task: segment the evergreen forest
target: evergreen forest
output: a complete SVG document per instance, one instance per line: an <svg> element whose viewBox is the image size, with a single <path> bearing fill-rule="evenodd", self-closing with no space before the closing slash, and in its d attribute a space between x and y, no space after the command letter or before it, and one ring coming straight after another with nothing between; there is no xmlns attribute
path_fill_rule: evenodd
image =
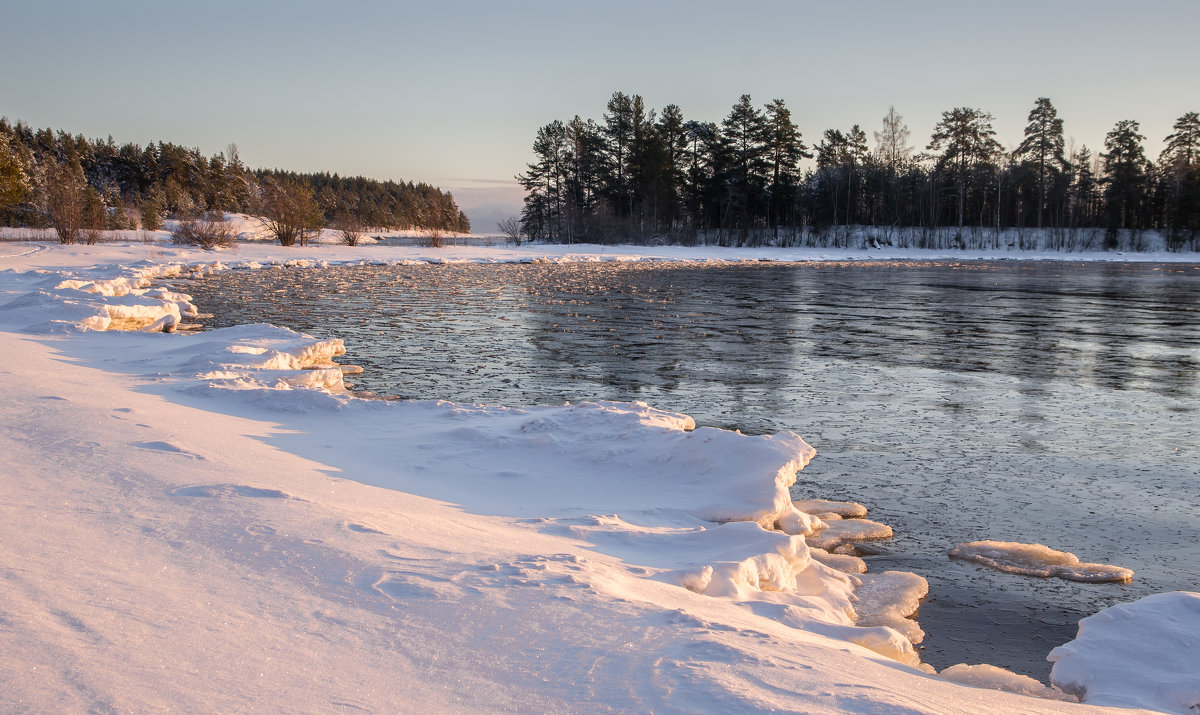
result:
<svg viewBox="0 0 1200 715"><path fill-rule="evenodd" d="M1128 119L1116 123L1099 151L1065 144L1063 120L1048 97L1035 100L1020 145L1008 151L996 140L992 115L977 108L958 107L945 111L928 141L916 146L902 117L891 107L876 131L856 126L828 129L807 143L782 99L758 106L743 94L720 122L687 119L674 103L658 111L648 109L640 95L612 94L600 119L556 120L538 129L533 144L534 161L516 178L527 192L519 228L527 239L565 242L648 242L848 246L869 242L932 248L986 248L1006 235L1033 249L1040 233L1044 249L1139 248L1139 232L1158 230L1170 250L1197 250L1200 225L1200 115L1191 111L1177 120L1157 161L1147 158L1139 123Z"/></svg>
<svg viewBox="0 0 1200 715"><path fill-rule="evenodd" d="M52 226L56 205L66 198L80 203L86 229L160 229L165 217L189 218L216 212L237 212L263 216L272 196L283 194L303 204L309 225L367 227L386 230L411 228L469 232L469 221L449 193L424 183L384 181L325 173L299 173L277 169L249 169L241 163L236 144L208 158L197 150L158 140L142 146L132 143L117 145L111 137L98 141L49 129L34 130L23 123L0 119L0 225L42 227Z"/></svg>

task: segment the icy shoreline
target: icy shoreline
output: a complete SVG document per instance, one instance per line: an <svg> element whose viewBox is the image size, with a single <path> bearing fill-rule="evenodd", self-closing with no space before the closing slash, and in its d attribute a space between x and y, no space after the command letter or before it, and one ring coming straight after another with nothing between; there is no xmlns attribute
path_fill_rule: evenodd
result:
<svg viewBox="0 0 1200 715"><path fill-rule="evenodd" d="M803 536L814 532L822 522L791 504L786 489L814 452L790 432L769 437L747 437L719 430L692 428L687 417L636 404L601 403L553 408L499 408L441 403L394 403L357 400L345 395L333 358L342 350L339 340L316 341L273 326L246 326L186 336L115 333L82 335L76 325L99 331L114 326L170 331L196 311L184 295L148 287L151 281L193 270L282 265L297 267L363 262L356 258L305 258L288 251L258 249L262 255L221 266L205 265L212 255L175 249L142 263L120 267L124 252L142 248L101 246L71 249L63 267L37 267L40 251L19 258L17 271L0 278L6 330L58 335L45 339L78 358L112 372L132 374L141 387L172 402L277 424L303 438L276 434L268 441L288 452L317 459L357 482L459 505L471 514L509 520L517 532L567 540L554 546L603 556L625 583L607 593L622 602L652 581L708 595L702 611L740 604L758 617L786 625L789 639L805 631L853 641L913 666L918 662L910 642L892 627L853 627L853 592L859 579L814 560ZM294 495L272 484L197 481L170 490L171 498ZM516 256L464 248L452 257L458 260L662 260L661 256L622 255ZM402 598L440 600L450 591L387 576L371 584L372 591ZM916 587L909 583L902 594L880 597L875 622L903 628L904 604ZM190 457L195 467L210 459L202 451L167 440L142 440L134 448ZM880 702L893 702L891 688L915 692L931 686L915 671L895 671ZM560 563L574 565L567 582L606 592L577 555ZM955 691L951 707L927 701L919 710L968 709L978 694ZM369 261L438 260L408 248ZM817 636L821 647L857 651L865 669L876 655ZM606 500L584 493L583 481L610 482ZM356 254L359 250L301 249L301 255ZM359 534L393 532L355 521L349 530ZM457 552L463 545L448 535L441 546ZM658 597L638 602L661 605ZM109 262L94 266L93 255Z"/></svg>

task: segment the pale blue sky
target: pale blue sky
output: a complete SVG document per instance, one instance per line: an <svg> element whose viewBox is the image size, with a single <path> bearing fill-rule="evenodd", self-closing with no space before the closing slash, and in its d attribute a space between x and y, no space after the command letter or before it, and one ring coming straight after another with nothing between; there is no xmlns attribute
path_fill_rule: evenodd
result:
<svg viewBox="0 0 1200 715"><path fill-rule="evenodd" d="M719 121L743 92L760 104L781 97L810 144L827 128L876 130L890 104L905 118L920 149L943 110L974 105L994 114L999 138L1007 147L1019 142L1027 114L1038 96L1051 97L1075 142L1099 149L1105 133L1120 119L1140 120L1152 157L1177 117L1200 108L1199 0L1091 1L943 2L491 2L310 2L306 1L176 2L0 0L0 115L91 137L111 135L119 142L167 140L215 153L235 141L246 164L428 182L453 191L479 231L492 231L497 217L518 212L521 198L510 179L525 166L536 127L578 114L599 119L613 90L642 95L651 108L675 102L689 119Z"/></svg>

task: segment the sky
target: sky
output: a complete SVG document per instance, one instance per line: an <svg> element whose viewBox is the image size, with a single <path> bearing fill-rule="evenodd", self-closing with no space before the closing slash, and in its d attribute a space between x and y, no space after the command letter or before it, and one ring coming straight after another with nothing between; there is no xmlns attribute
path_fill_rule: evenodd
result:
<svg viewBox="0 0 1200 715"><path fill-rule="evenodd" d="M687 119L719 122L743 93L759 104L783 98L808 143L817 143L823 130L860 124L870 137L892 105L910 127L912 144L923 149L943 110L970 105L994 114L998 138L1007 148L1017 145L1036 97L1050 97L1075 144L1101 150L1105 134L1119 119L1139 120L1149 156L1156 157L1176 118L1200 108L1200 56L1193 37L1200 20L1198 0L1145 0L1137 4L1099 0L980 2L785 2L553 2L537 1L327 2L260 0L185 2L0 0L0 115L32 125L125 142L172 141L213 155L235 142L246 165L431 183L452 192L478 232L494 231L497 220L520 213L522 192L513 179L532 158L530 147L537 128L556 119L600 118L613 91L641 95L651 109L677 103Z"/></svg>

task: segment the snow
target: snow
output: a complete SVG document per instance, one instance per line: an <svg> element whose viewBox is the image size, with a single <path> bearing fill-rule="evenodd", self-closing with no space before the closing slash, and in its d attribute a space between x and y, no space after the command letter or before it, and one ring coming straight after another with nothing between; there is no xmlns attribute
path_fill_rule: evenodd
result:
<svg viewBox="0 0 1200 715"><path fill-rule="evenodd" d="M949 552L950 557L976 562L1002 572L1047 578L1054 577L1083 582L1127 582L1133 578L1134 571L1123 567L1094 563L1083 563L1072 553L1055 550L1041 544L1027 544L1016 542L986 541L977 541L955 545Z"/></svg>
<svg viewBox="0 0 1200 715"><path fill-rule="evenodd" d="M138 244L85 246L0 244L0 351L20 358L0 370L0 537L6 545L0 606L0 707L6 710L280 709L589 710L876 712L1058 712L1064 705L934 679L918 668L916 611L928 585L914 573L861 573L866 563L851 554L818 554L814 541L881 538L886 526L858 518L858 505L792 503L788 489L815 451L795 433L757 436L694 426L691 418L637 402L517 407L358 399L343 390L340 340L318 340L270 325L249 325L195 334L163 332L196 311L186 296L153 287L154 279L193 271L401 260L719 260L702 252L455 248L450 249L245 246L219 254ZM1086 675L1116 657L1099 655L1077 667Z"/></svg>
<svg viewBox="0 0 1200 715"><path fill-rule="evenodd" d="M1139 707L1183 715L1193 715L1200 710L1200 593L1172 592L1152 595L1133 602L1115 605L1080 621L1078 634L1074 640L1051 651L1047 659L1055 663L1050 678L1055 686L1078 696L1083 703L1119 707Z"/></svg>

